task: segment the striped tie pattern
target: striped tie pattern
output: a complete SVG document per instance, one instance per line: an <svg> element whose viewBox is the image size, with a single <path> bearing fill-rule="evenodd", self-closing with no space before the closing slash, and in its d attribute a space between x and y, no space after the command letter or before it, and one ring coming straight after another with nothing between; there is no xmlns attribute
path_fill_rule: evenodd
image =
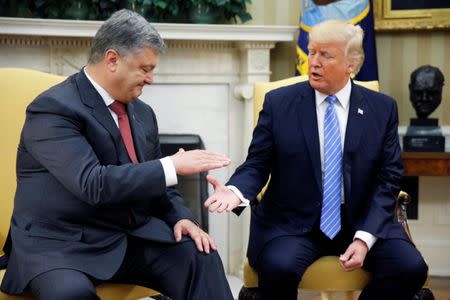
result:
<svg viewBox="0 0 450 300"><path fill-rule="evenodd" d="M323 199L320 226L321 231L332 240L341 229L341 218L340 214L341 192L342 160L342 152L339 126L334 107L337 100L336 96L329 96L325 99L328 101L328 106L325 113L324 124L324 166L323 189Z"/></svg>

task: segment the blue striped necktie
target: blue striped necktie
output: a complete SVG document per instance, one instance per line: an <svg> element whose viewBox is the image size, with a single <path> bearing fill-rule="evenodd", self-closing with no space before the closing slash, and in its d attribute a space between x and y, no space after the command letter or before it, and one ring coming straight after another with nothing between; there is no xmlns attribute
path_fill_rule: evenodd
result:
<svg viewBox="0 0 450 300"><path fill-rule="evenodd" d="M339 125L334 107L337 100L336 96L329 96L325 99L328 101L328 106L325 113L324 124L324 165L323 188L323 198L320 224L320 228L323 233L331 239L333 239L341 229L341 218L340 214L341 194L342 159L342 152Z"/></svg>

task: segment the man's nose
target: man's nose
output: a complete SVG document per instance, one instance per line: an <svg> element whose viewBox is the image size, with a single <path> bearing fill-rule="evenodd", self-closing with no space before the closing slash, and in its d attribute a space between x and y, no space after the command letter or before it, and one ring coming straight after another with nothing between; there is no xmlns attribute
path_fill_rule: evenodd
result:
<svg viewBox="0 0 450 300"><path fill-rule="evenodd" d="M144 80L146 84L152 84L153 82L153 72L148 72L146 75L145 80Z"/></svg>
<svg viewBox="0 0 450 300"><path fill-rule="evenodd" d="M309 56L308 61L309 65L312 66L317 66L319 65L319 61L316 55L312 56Z"/></svg>

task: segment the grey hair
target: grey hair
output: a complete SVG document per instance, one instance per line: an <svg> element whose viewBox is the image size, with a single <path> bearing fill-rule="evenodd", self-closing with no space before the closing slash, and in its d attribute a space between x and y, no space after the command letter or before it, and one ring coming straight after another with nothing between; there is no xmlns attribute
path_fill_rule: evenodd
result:
<svg viewBox="0 0 450 300"><path fill-rule="evenodd" d="M140 15L130 10L122 9L111 15L111 17L104 22L97 32L93 40L89 60L89 64L94 64L100 62L103 58L105 52L109 49L114 49L122 55L126 55L132 53L136 53L147 47L154 49L159 54L163 53L166 47L163 40L155 28L144 18Z"/></svg>
<svg viewBox="0 0 450 300"><path fill-rule="evenodd" d="M363 39L364 35L362 28L358 25L350 24L340 20L327 20L312 27L312 28L309 34L309 42L325 43L336 42L345 43L345 57L351 62L355 64L355 73L358 73L364 61Z"/></svg>

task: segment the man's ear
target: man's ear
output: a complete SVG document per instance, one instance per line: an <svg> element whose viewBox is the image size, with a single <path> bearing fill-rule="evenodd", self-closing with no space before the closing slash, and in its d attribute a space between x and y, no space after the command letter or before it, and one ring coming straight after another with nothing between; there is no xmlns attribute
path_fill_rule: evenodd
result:
<svg viewBox="0 0 450 300"><path fill-rule="evenodd" d="M106 66L111 72L115 72L117 68L118 60L119 62L120 57L119 53L114 49L107 49L104 55L104 59Z"/></svg>
<svg viewBox="0 0 450 300"><path fill-rule="evenodd" d="M349 62L347 69L348 73L351 74L355 74L356 72L356 63L354 62Z"/></svg>

